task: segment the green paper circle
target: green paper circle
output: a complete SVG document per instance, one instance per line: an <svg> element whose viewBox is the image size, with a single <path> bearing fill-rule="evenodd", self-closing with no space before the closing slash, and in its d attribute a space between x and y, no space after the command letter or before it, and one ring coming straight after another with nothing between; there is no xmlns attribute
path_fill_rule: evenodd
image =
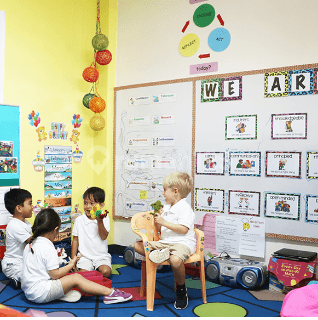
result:
<svg viewBox="0 0 318 320"><path fill-rule="evenodd" d="M234 304L228 303L223 303L216 302L212 303L202 304L196 307L195 307L193 311L196 316L203 317L211 317L211 315L214 317L243 317L247 315L247 313L246 309L240 306Z"/></svg>
<svg viewBox="0 0 318 320"><path fill-rule="evenodd" d="M213 6L209 4L203 4L196 9L193 15L193 18L194 24L198 26L199 27L205 27L211 24L215 17L215 10Z"/></svg>

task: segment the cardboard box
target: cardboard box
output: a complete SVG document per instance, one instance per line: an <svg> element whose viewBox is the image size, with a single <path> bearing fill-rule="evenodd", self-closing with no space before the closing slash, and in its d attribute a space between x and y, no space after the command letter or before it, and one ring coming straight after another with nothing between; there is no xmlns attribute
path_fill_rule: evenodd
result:
<svg viewBox="0 0 318 320"><path fill-rule="evenodd" d="M271 257L269 262L268 269L270 273L270 285L269 289L274 291L278 291L286 293L292 290L306 285L312 280L316 280L315 270L317 261L307 262L295 261L283 259L275 258Z"/></svg>

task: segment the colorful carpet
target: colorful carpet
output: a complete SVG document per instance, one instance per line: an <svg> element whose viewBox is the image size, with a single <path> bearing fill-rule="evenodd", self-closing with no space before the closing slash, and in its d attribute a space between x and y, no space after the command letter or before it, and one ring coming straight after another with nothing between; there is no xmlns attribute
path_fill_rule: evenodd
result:
<svg viewBox="0 0 318 320"><path fill-rule="evenodd" d="M26 312L30 309L44 311L48 317L176 317L197 317L278 317L282 304L281 298L277 297L277 301L268 300L267 292L255 295L246 290L228 287L207 281L207 304L203 304L201 295L200 282L198 278L192 277L187 277L186 284L188 290L189 302L188 307L184 310L176 310L173 305L175 300L174 283L173 275L171 271L157 273L156 292L156 296L154 308L152 312L146 310L146 300L139 297L138 288L140 284L140 269L125 265L125 261L117 254L112 254L116 271L112 276L113 287L118 288L129 288L126 290L133 294L134 298L130 301L121 304L107 305L103 304L102 297L91 296L89 297L82 297L80 301L75 303L69 303L57 301L39 305L28 301L21 290L15 290L7 284L7 278L0 272L0 304L7 306L22 312Z"/></svg>

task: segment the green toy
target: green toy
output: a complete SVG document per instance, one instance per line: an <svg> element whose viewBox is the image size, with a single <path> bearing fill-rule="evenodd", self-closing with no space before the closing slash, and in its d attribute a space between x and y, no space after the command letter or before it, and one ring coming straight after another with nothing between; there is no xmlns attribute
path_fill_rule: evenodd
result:
<svg viewBox="0 0 318 320"><path fill-rule="evenodd" d="M152 208L153 208L154 212L149 212L154 215L155 214L159 212L159 211L163 206L160 200L157 200L157 201L151 204Z"/></svg>

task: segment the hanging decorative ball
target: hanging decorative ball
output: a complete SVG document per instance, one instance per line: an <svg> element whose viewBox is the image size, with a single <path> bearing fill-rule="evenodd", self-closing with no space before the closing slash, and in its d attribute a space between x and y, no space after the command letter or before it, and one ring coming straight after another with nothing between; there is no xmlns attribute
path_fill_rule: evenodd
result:
<svg viewBox="0 0 318 320"><path fill-rule="evenodd" d="M106 104L104 100L100 97L95 97L94 99L93 97L89 103L89 107L93 112L98 113L99 113L105 110L106 106Z"/></svg>
<svg viewBox="0 0 318 320"><path fill-rule="evenodd" d="M96 54L96 62L101 65L106 65L110 63L112 59L112 55L110 51L108 50L104 50L102 51L97 51Z"/></svg>
<svg viewBox="0 0 318 320"><path fill-rule="evenodd" d="M92 98L96 97L98 97L94 94L89 93L87 94L83 97L83 101L82 101L84 106L89 109L89 102L90 102Z"/></svg>
<svg viewBox="0 0 318 320"><path fill-rule="evenodd" d="M90 121L90 125L91 129L95 130L96 131L101 131L105 126L105 120L100 114L92 117Z"/></svg>
<svg viewBox="0 0 318 320"><path fill-rule="evenodd" d="M99 73L97 69L93 67L87 67L83 72L83 77L85 81L90 82L95 82L97 81L99 77Z"/></svg>
<svg viewBox="0 0 318 320"><path fill-rule="evenodd" d="M108 47L109 41L107 37L103 34L97 34L93 37L92 42L92 44L94 48L96 51L100 51L104 50Z"/></svg>

